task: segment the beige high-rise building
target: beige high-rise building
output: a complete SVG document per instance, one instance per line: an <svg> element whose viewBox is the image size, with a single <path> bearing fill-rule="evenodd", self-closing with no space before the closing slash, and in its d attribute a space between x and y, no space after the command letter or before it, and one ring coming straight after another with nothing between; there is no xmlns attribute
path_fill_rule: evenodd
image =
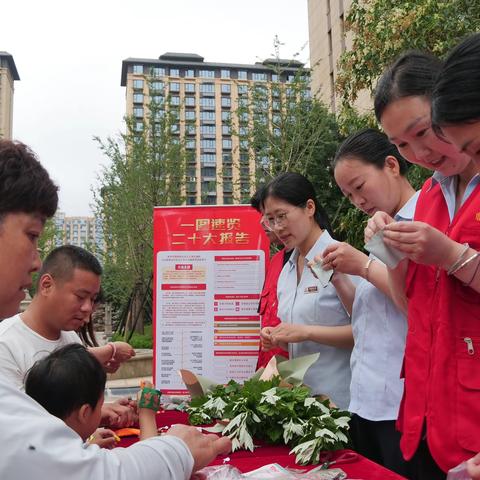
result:
<svg viewBox="0 0 480 480"><path fill-rule="evenodd" d="M335 84L338 72L338 62L342 53L352 47L352 34L345 34L345 20L352 0L308 0L309 37L311 74L311 82L312 94L321 99L333 112L337 112L339 105L339 99L335 92ZM360 92L355 106L362 114L372 109L372 103L368 92Z"/></svg>
<svg viewBox="0 0 480 480"><path fill-rule="evenodd" d="M243 148L238 136L232 134L232 125L237 125L239 132L248 121L237 116L237 105L246 105L251 85L264 85L269 94L269 101L266 109L274 114L277 102L272 84L286 84L292 80L298 70L304 65L298 61L271 59L252 64L215 63L205 62L201 55L182 53L166 53L156 59L128 58L122 62L121 85L126 87L126 114L136 118L136 128L142 130L151 95L160 103L169 95L169 108L178 108L179 122L171 132L184 136L187 149L194 153L187 166L186 204L232 204L242 196L246 197L252 194L251 180L255 166L250 155Z"/></svg>
<svg viewBox="0 0 480 480"><path fill-rule="evenodd" d="M97 217L79 216L66 216L64 212L57 211L54 217L54 222L56 231L55 240L55 246L68 245L75 245L84 248L88 248L96 253L103 252L105 248L104 241L103 227L101 219Z"/></svg>
<svg viewBox="0 0 480 480"><path fill-rule="evenodd" d="M20 79L15 63L11 54L0 51L0 138L9 139L12 137L13 108L14 86L14 81Z"/></svg>

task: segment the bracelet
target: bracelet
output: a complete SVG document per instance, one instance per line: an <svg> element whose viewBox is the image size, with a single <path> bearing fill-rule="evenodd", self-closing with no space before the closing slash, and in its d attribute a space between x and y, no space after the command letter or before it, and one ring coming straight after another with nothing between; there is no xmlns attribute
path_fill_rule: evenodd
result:
<svg viewBox="0 0 480 480"><path fill-rule="evenodd" d="M469 287L475 278L478 272L480 265L480 260L478 263L477 261L477 266L476 266L473 274L469 281L466 283L464 283L464 286Z"/></svg>
<svg viewBox="0 0 480 480"><path fill-rule="evenodd" d="M462 269L472 261L477 258L480 254L480 252L475 252L475 254L474 254L468 258L456 268L456 269L449 273L447 274L451 275L456 273Z"/></svg>
<svg viewBox="0 0 480 480"><path fill-rule="evenodd" d="M372 262L373 262L377 259L373 258L369 258L366 264L365 269L365 280L369 281L368 275L369 273L369 268Z"/></svg>
<svg viewBox="0 0 480 480"><path fill-rule="evenodd" d="M470 248L468 243L463 244L464 247L457 260L450 266L450 267L447 272L447 276L453 274L453 272L457 271L459 266L463 260L463 259L469 248Z"/></svg>
<svg viewBox="0 0 480 480"><path fill-rule="evenodd" d="M141 390L141 394L140 399L138 403L138 408L146 408L152 410L157 411L160 407L161 392L153 388L143 387Z"/></svg>
<svg viewBox="0 0 480 480"><path fill-rule="evenodd" d="M108 342L110 343L106 344L112 347L112 354L110 358L107 363L114 361L116 354L116 347L114 343L112 342Z"/></svg>

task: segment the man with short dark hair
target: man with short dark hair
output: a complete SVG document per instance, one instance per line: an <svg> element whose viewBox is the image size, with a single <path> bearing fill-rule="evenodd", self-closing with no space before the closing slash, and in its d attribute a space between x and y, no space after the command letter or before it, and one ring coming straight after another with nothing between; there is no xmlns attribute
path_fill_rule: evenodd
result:
<svg viewBox="0 0 480 480"><path fill-rule="evenodd" d="M203 435L194 428L185 426L173 426L167 434L142 441L126 449L84 449L78 435L57 418L52 416L37 403L0 376L0 478L9 480L33 478L37 477L76 480L90 479L107 480L189 479L193 471L205 466L219 453L227 453L232 443L227 439ZM23 290L31 285L31 274L40 268L40 261L37 249L38 241L46 219L54 214L57 204L57 188L31 151L24 145L7 141L0 141L0 319L15 314L24 295Z"/></svg>

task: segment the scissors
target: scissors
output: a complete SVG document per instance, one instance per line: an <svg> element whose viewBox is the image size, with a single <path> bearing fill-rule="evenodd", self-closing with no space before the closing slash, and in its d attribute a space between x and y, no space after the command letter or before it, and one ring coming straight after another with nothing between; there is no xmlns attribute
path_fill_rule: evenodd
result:
<svg viewBox="0 0 480 480"><path fill-rule="evenodd" d="M334 452L325 452L320 455L320 461L322 462L320 466L315 469L324 470L329 468L333 465L337 465L354 462L354 461L358 460L358 454L352 451L346 451L342 453L336 458L332 458L334 457Z"/></svg>

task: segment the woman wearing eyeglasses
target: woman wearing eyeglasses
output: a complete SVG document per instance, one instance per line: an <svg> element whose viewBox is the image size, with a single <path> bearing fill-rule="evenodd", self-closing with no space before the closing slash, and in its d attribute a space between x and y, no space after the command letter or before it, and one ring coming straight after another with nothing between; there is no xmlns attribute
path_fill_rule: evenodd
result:
<svg viewBox="0 0 480 480"><path fill-rule="evenodd" d="M335 286L329 284L324 288L308 267L308 262L325 250L327 246L335 242L328 231L330 228L327 216L318 203L312 184L300 174L289 172L280 175L270 182L262 192L261 204L267 224L280 239L287 249L294 249L278 280L277 292L278 300L278 316L282 322L277 326L264 328L261 333L262 347L267 350L273 347L286 344L291 358L319 352L321 356L307 371L303 381L312 388L312 394L323 394L328 396L332 402L341 408L347 408L349 403L350 369L349 365L353 339L349 315L351 304L345 306L340 299L339 294L351 299L354 286L349 277L343 274L335 275L332 280Z"/></svg>

